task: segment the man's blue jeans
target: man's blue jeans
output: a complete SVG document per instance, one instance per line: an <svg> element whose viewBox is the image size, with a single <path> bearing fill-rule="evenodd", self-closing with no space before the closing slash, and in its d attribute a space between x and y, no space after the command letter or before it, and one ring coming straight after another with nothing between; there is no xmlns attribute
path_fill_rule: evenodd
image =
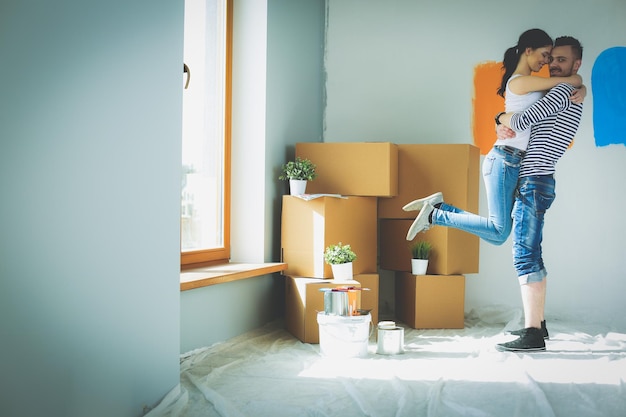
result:
<svg viewBox="0 0 626 417"><path fill-rule="evenodd" d="M494 146L485 157L482 167L482 172L486 190L489 213L488 219L447 204L442 203L440 208L433 211L432 216L432 224L457 228L476 235L488 242L495 245L500 245L506 241L512 229L512 219L511 215L521 162L523 154L520 150L514 154L508 153Z"/></svg>
<svg viewBox="0 0 626 417"><path fill-rule="evenodd" d="M541 282L547 275L542 256L542 233L545 214L555 199L555 181L552 175L546 176L534 176L520 178L513 209L513 251L514 265L521 285L534 282Z"/></svg>

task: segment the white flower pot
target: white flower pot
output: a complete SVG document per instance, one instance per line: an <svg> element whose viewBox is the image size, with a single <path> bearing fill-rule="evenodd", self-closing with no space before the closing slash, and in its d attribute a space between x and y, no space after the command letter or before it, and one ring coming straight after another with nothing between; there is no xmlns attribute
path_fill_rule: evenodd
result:
<svg viewBox="0 0 626 417"><path fill-rule="evenodd" d="M348 281L353 279L353 265L352 261L347 263L339 264L332 264L331 267L333 274L333 278L338 281Z"/></svg>
<svg viewBox="0 0 626 417"><path fill-rule="evenodd" d="M412 274L415 275L425 275L426 273L428 264L428 260L420 259L413 259L411 260L412 268Z"/></svg>
<svg viewBox="0 0 626 417"><path fill-rule="evenodd" d="M306 187L307 183L307 180L301 180L291 179L289 180L290 188L290 195L300 195L305 194Z"/></svg>

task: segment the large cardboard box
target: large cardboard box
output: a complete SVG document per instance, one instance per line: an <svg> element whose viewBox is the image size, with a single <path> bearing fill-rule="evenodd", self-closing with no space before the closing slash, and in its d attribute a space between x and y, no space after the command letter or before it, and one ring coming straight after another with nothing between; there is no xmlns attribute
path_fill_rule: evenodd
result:
<svg viewBox="0 0 626 417"><path fill-rule="evenodd" d="M317 178L307 183L307 193L326 193L346 195L387 197L398 195L398 145L386 142L363 142L359 143L296 143L296 156L310 159L317 167Z"/></svg>
<svg viewBox="0 0 626 417"><path fill-rule="evenodd" d="M432 329L436 328L449 329L457 329L464 328L465 277L461 275L414 275L400 271L396 276L396 314L400 320L410 327L418 329Z"/></svg>
<svg viewBox="0 0 626 417"><path fill-rule="evenodd" d="M351 286L368 288L368 291L362 291L357 294L359 308L371 310L373 326L378 322L378 274L367 274L354 276L362 281L344 281L326 280L313 278L286 276L286 309L286 329L303 342L308 343L319 343L319 328L317 320L317 313L324 310L324 293L319 289L324 288L334 288L344 286ZM376 316L376 322L373 321Z"/></svg>
<svg viewBox="0 0 626 417"><path fill-rule="evenodd" d="M436 192L443 192L445 202L467 211L477 213L480 172L480 157L479 148L466 144L410 144L406 145L398 145L398 193L394 198L379 199L379 218L414 218L418 212L406 212L402 210L403 206L413 200L427 196Z"/></svg>
<svg viewBox="0 0 626 417"><path fill-rule="evenodd" d="M426 240L432 244L431 254L428 265L427 273L435 275L439 274L444 275L479 273L479 238L469 233L449 227L433 226L429 230L419 233L413 241ZM406 240L406 234L414 219L407 220L399 219L379 219L380 247L380 268L388 270L411 272L411 261L410 242Z"/></svg>
<svg viewBox="0 0 626 417"><path fill-rule="evenodd" d="M289 264L283 274L288 275L318 278L332 278L332 269L324 260L324 251L326 247L336 243L349 244L358 257L353 263L353 274L370 273L377 272L377 246L378 242L377 225L377 202L375 197L320 197L308 201L296 196L283 196L281 242L282 262Z"/></svg>

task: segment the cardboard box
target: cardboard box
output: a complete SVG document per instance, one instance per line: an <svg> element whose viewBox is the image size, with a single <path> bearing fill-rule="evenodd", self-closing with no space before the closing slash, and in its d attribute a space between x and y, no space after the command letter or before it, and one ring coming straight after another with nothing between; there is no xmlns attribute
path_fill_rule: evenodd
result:
<svg viewBox="0 0 626 417"><path fill-rule="evenodd" d="M308 343L319 343L319 328L317 320L317 313L324 310L324 293L319 289L324 288L334 288L344 286L351 286L369 288L369 291L362 291L357 293L358 299L357 304L364 309L372 309L371 313L378 312L378 274L358 275L358 277L372 286L367 286L358 281L343 281L327 280L312 278L286 276L286 302L285 317L287 330L303 342Z"/></svg>
<svg viewBox="0 0 626 417"><path fill-rule="evenodd" d="M449 227L433 226L429 230L419 233L413 241L422 240L429 241L432 245L431 255L429 261L427 273L435 275L439 274L444 275L479 273L479 251L480 243L478 237L469 233ZM411 272L411 257L410 246L411 242L406 240L406 234L414 219L409 220L397 219L379 219L380 247L380 268L388 270Z"/></svg>
<svg viewBox="0 0 626 417"><path fill-rule="evenodd" d="M358 142L356 143L296 143L296 156L310 159L316 166L317 178L307 184L307 194L324 193L360 196L373 196L386 197L398 195L398 145L386 142Z"/></svg>
<svg viewBox="0 0 626 417"><path fill-rule="evenodd" d="M480 157L479 148L472 145L462 144L410 144L408 145L398 145L398 193L394 198L379 199L379 218L414 218L418 212L404 212L402 207L413 200L427 196L436 192L442 192L446 203L474 213L478 213L478 199L480 172Z"/></svg>
<svg viewBox="0 0 626 417"><path fill-rule="evenodd" d="M283 199L281 237L282 262L289 264L283 274L288 275L317 278L332 278L331 266L324 262L324 250L330 245L340 243L349 244L358 257L353 263L353 274L370 273L377 273L377 247L378 243L377 224L377 202L375 197L321 197L308 201L298 197L285 195Z"/></svg>
<svg viewBox="0 0 626 417"><path fill-rule="evenodd" d="M361 292L361 309L370 309L371 319L373 326L377 326L379 319L379 274L360 274L354 276L354 280L360 283L362 288L366 288L369 290Z"/></svg>
<svg viewBox="0 0 626 417"><path fill-rule="evenodd" d="M410 327L418 329L433 329L437 328L448 329L459 329L464 328L465 277L461 275L424 275L418 276L399 271L396 275L396 314L400 320Z"/></svg>

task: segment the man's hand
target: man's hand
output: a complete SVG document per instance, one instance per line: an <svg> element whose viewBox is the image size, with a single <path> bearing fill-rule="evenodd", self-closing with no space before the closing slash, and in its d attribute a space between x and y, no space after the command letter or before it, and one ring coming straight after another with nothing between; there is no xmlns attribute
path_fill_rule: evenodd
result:
<svg viewBox="0 0 626 417"><path fill-rule="evenodd" d="M498 140L499 139L510 139L515 137L516 135L515 131L514 131L508 127L502 124L496 126L496 131Z"/></svg>

